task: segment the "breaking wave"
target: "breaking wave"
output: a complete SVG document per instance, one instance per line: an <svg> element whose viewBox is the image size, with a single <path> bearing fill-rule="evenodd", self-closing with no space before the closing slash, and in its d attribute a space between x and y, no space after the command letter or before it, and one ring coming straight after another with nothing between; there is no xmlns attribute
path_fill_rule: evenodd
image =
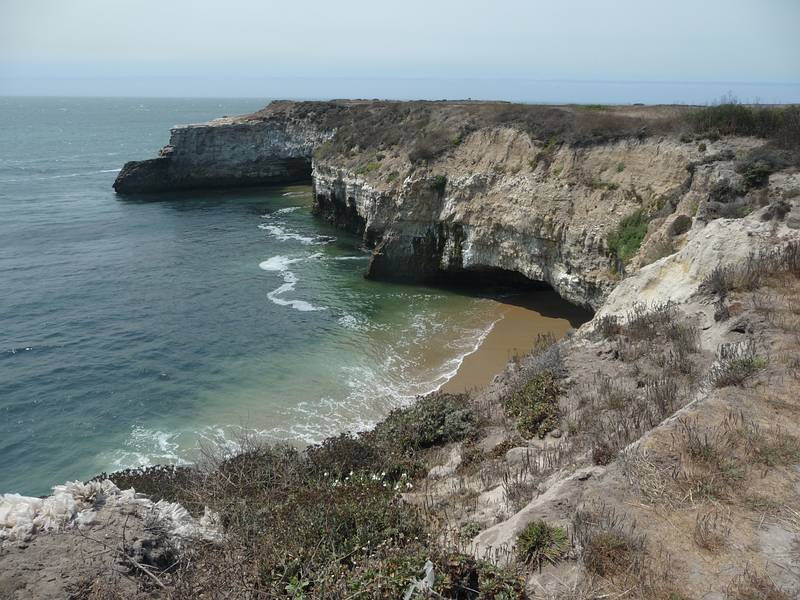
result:
<svg viewBox="0 0 800 600"><path fill-rule="evenodd" d="M181 445L178 440L180 434L176 432L167 432L145 428L140 426L134 426L125 443L123 448L113 451L107 462L111 465L112 470L121 470L129 468L162 464L188 464L179 451Z"/></svg>

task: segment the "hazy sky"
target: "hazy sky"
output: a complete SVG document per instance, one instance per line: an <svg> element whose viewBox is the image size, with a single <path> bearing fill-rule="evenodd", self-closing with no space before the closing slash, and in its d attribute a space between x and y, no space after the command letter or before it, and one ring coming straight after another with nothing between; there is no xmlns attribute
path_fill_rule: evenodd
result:
<svg viewBox="0 0 800 600"><path fill-rule="evenodd" d="M800 0L486 0L405 0L394 2L344 0L276 2L269 0L0 0L0 94L279 96L488 97L549 101L560 99L578 101L620 101L615 95L630 96L629 101L708 101L729 90L748 100L757 96L765 101L800 101Z"/></svg>

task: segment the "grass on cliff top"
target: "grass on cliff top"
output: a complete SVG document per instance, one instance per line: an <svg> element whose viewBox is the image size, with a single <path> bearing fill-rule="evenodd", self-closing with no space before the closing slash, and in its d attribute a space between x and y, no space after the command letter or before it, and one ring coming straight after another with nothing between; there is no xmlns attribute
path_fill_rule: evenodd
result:
<svg viewBox="0 0 800 600"><path fill-rule="evenodd" d="M458 148L468 135L477 130L501 126L516 128L527 133L534 139L584 146L633 137L666 133L674 128L673 120L660 115L652 117L633 116L617 110L590 111L571 106L552 106L517 104L498 102L403 102L375 101L350 103L336 102L305 102L293 104L292 115L299 117L314 117L323 127L336 130L334 137L317 150L316 158L349 157L376 150L381 151L393 147L405 152L413 164L425 163ZM255 116L273 114L268 109Z"/></svg>
<svg viewBox="0 0 800 600"><path fill-rule="evenodd" d="M725 99L719 105L693 109L685 107L646 107L638 108L607 106L566 106L517 104L501 102L353 101L279 103L255 114L255 118L273 118L285 113L298 118L312 118L324 128L336 131L335 136L316 151L316 158L336 157L340 159L393 148L407 155L412 164L424 164L458 148L472 131L497 127L512 127L529 134L532 139L555 146L566 143L575 146L588 146L626 139L641 139L655 135L670 135L682 138L697 136L713 138L728 135L754 136L769 140L774 146L791 151L789 156L791 164L800 164L800 106L794 105L782 107L740 104L733 99Z"/></svg>
<svg viewBox="0 0 800 600"><path fill-rule="evenodd" d="M689 114L689 122L696 133L717 136L733 135L740 136L753 136L769 140L779 147L797 149L800 145L800 106L794 105L777 107L739 104L735 99L728 99L721 104L696 110Z"/></svg>
<svg viewBox="0 0 800 600"><path fill-rule="evenodd" d="M356 435L345 433L303 451L283 446L267 446L243 440L243 451L233 456L210 454L203 469L180 469L174 472L179 485L172 485L166 472L158 471L153 482L148 472L110 475L114 482L187 504L197 515L205 505L219 512L226 533L223 543L190 547L184 561L162 576L169 582L171 598L236 597L325 599L364 598L402 598L414 581L422 578L424 565L431 560L436 577L435 592L444 598L468 598L474 589L484 598L525 599L524 584L513 569L500 569L439 544L423 513L400 498L402 493L413 489L415 477L425 475L424 452L434 446L473 438L477 428L476 419L464 395L436 394L419 401L408 408L395 410L373 430Z"/></svg>

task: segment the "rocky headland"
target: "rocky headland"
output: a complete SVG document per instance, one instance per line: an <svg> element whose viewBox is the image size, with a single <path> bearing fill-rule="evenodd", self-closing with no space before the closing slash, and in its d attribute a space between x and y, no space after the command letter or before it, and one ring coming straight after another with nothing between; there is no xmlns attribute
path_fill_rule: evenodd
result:
<svg viewBox="0 0 800 600"><path fill-rule="evenodd" d="M237 455L212 456L207 465L110 475L116 490L133 488L155 502L181 502L198 519L212 515L220 530L208 538L172 543L168 528L150 523L149 543L170 548L171 564L151 563L125 543L124 529L61 525L62 537L30 531L0 550L0 592L14 598L36 597L38 581L6 566L23 562L31 542L106 532L115 564L77 563L62 587L79 597L788 599L800 595L800 111L798 107L690 107L518 106L504 103L378 101L274 102L260 113L176 128L159 158L126 164L114 185L119 193L312 181L317 214L362 236L373 253L366 276L401 281L548 285L569 302L596 311L593 319L561 340L543 339L531 354L513 362L484 389L464 395L436 394L394 413L370 432L345 434L302 452L256 444Z"/></svg>

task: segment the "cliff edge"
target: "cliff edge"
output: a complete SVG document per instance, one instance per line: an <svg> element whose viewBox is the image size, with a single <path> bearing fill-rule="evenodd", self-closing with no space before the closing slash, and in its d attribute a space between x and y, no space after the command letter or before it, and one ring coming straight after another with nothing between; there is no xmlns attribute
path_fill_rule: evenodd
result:
<svg viewBox="0 0 800 600"><path fill-rule="evenodd" d="M787 164L785 158L768 150L773 142L759 129L733 129L720 136L728 121L705 123L702 111L686 107L533 106L494 102L392 102L374 101L279 102L251 115L174 128L159 158L126 164L114 184L119 194L194 188L261 185L301 181L313 182L316 213L335 224L362 235L373 254L366 273L371 278L432 283L504 279L546 283L573 304L596 310L625 274L680 248L690 227L717 217L744 214L768 201L763 192L763 177Z"/></svg>

